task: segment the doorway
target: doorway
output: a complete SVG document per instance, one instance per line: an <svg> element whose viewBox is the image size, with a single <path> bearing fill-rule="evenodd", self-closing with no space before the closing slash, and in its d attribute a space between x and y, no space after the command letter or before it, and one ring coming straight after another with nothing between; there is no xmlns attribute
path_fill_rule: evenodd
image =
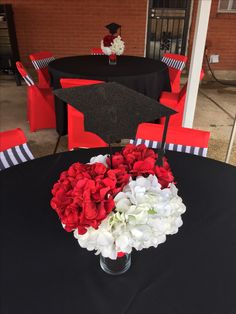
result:
<svg viewBox="0 0 236 314"><path fill-rule="evenodd" d="M191 0L149 0L148 28L147 39L146 56L153 59L161 59L164 53L169 53L180 54L185 55L186 49L189 20L191 5Z"/></svg>

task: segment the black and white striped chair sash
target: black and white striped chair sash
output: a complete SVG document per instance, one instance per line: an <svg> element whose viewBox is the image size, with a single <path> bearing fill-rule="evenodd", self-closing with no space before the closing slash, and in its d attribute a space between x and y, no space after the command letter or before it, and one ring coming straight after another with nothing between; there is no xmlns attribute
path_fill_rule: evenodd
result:
<svg viewBox="0 0 236 314"><path fill-rule="evenodd" d="M187 146L179 144L167 143L165 143L165 145L164 149L167 150L180 152L192 154L200 156L205 157L207 156L207 152L208 148L206 147L202 148L204 147ZM132 144L136 145L143 144L147 147L156 149L161 147L161 142L149 140L139 139L134 139L136 140L131 139L130 142Z"/></svg>
<svg viewBox="0 0 236 314"><path fill-rule="evenodd" d="M185 66L185 62L169 58L165 57L163 57L161 61L168 65L168 67L174 68L181 71L183 70Z"/></svg>
<svg viewBox="0 0 236 314"><path fill-rule="evenodd" d="M35 85L34 81L33 80L29 74L25 75L27 76L23 76L23 78L28 86L32 86Z"/></svg>
<svg viewBox="0 0 236 314"><path fill-rule="evenodd" d="M37 71L38 70L44 68L46 68L51 61L55 60L55 59L52 55L52 57L45 58L37 60L34 60L32 61L33 65Z"/></svg>
<svg viewBox="0 0 236 314"><path fill-rule="evenodd" d="M34 157L31 152L26 142L24 144L16 146L15 146L4 151L0 152L0 171L2 170L21 163L34 159Z"/></svg>

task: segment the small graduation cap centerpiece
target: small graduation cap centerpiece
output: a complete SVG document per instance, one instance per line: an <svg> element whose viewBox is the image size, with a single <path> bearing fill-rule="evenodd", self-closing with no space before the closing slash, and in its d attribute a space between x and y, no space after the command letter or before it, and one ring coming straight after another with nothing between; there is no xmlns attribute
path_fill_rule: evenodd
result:
<svg viewBox="0 0 236 314"><path fill-rule="evenodd" d="M166 136L169 119L170 115L176 113L175 111L162 105L155 100L133 90L117 83L113 82L109 82L107 83L95 84L87 86L74 87L63 89L58 89L54 91L55 95L64 101L80 111L84 114L84 122L86 130L96 133L105 141L109 144L125 138L133 138L140 123L154 120L162 117L166 117L165 127L164 128L161 148L159 152L158 164L162 163L163 152Z"/></svg>
<svg viewBox="0 0 236 314"><path fill-rule="evenodd" d="M105 26L109 31L110 34L105 36L101 42L101 48L104 54L109 56L109 64L114 65L117 63L117 55L122 55L125 47L124 42L121 38L120 33L119 35L115 35L118 31L118 29L121 29L121 25L120 25L116 23L111 23Z"/></svg>

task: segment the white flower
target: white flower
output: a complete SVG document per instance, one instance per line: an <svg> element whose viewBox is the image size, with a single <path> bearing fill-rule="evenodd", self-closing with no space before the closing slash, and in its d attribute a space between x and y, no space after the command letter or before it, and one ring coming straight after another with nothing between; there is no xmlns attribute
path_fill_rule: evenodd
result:
<svg viewBox="0 0 236 314"><path fill-rule="evenodd" d="M132 249L141 250L152 246L156 247L160 244L166 241L166 235L175 234L183 223L180 215L185 212L186 208L181 199L177 194L177 189L172 182L168 188L162 190L157 178L155 175L150 175L146 178L142 177L138 177L134 180L130 179L129 183L125 186L122 192L118 193L114 199L116 206L115 211L111 212L96 230L90 227L84 235L80 235L75 230L74 235L78 240L79 244L89 250L97 250L96 254L101 254L112 259L116 259L118 252L130 253Z"/></svg>
<svg viewBox="0 0 236 314"><path fill-rule="evenodd" d="M132 249L132 245L130 236L129 232L125 232L116 238L116 246L118 251L122 252L131 253Z"/></svg>
<svg viewBox="0 0 236 314"><path fill-rule="evenodd" d="M105 47L102 39L101 44L101 48L104 54L107 55L111 55L112 53L118 55L122 55L124 52L125 46L124 42L121 38L120 36L116 36L118 37L114 38L112 43L110 47Z"/></svg>
<svg viewBox="0 0 236 314"><path fill-rule="evenodd" d="M107 154L105 155L99 155L91 158L89 164L100 163L104 164L107 168L108 166L106 162L107 158L109 155Z"/></svg>
<svg viewBox="0 0 236 314"><path fill-rule="evenodd" d="M115 196L114 200L116 204L116 211L122 212L126 211L130 207L131 203L129 199L127 198L125 193L121 192L119 193Z"/></svg>
<svg viewBox="0 0 236 314"><path fill-rule="evenodd" d="M109 47L105 47L103 43L103 39L101 42L101 48L104 54L107 55L111 55L112 53L111 48Z"/></svg>

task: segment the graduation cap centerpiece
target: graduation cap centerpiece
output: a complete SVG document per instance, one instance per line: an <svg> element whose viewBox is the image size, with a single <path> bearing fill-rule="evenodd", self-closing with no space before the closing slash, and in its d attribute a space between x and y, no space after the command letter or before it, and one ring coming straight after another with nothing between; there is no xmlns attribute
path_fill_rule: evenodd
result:
<svg viewBox="0 0 236 314"><path fill-rule="evenodd" d="M166 117L166 121L163 133L162 144L159 154L160 157L158 161L161 162L169 119L170 115L176 113L175 111L162 105L155 100L133 90L117 83L113 82L107 82L109 83L96 84L85 86L54 90L56 96L80 111L84 114L84 122L86 130L96 133L105 141L109 144L124 138L134 138L138 125L143 122L153 121L162 117Z"/></svg>
<svg viewBox="0 0 236 314"><path fill-rule="evenodd" d="M121 30L119 35L115 35L121 27L122 26L116 23L111 23L105 26L109 31L110 34L105 36L101 42L101 48L104 54L109 56L109 64L114 65L117 63L117 55L122 55L124 51L125 46L124 42L121 38L120 33L121 35Z"/></svg>
<svg viewBox="0 0 236 314"><path fill-rule="evenodd" d="M96 254L100 254L100 267L109 274L116 275L124 273L130 268L131 263L130 254L133 249L140 250L154 246L155 248L166 240L166 235L174 235L182 224L181 215L186 211L182 200L177 194L177 190L171 170L166 160L162 167L155 164L156 156L155 152L142 145L136 146L129 144L119 152L110 157L110 163L107 155L101 155L92 157L89 163L85 164L78 162L72 164L68 170L63 169L59 179L52 188L53 197L51 201L51 205L58 215L65 230L73 233L81 247L86 248L90 251L95 250ZM160 117L165 116L167 120L174 111L161 105L156 101L116 83L106 83L56 90L55 94L60 98L84 113L85 123L86 128L97 133L107 141L124 137L133 137L138 123Z"/></svg>

